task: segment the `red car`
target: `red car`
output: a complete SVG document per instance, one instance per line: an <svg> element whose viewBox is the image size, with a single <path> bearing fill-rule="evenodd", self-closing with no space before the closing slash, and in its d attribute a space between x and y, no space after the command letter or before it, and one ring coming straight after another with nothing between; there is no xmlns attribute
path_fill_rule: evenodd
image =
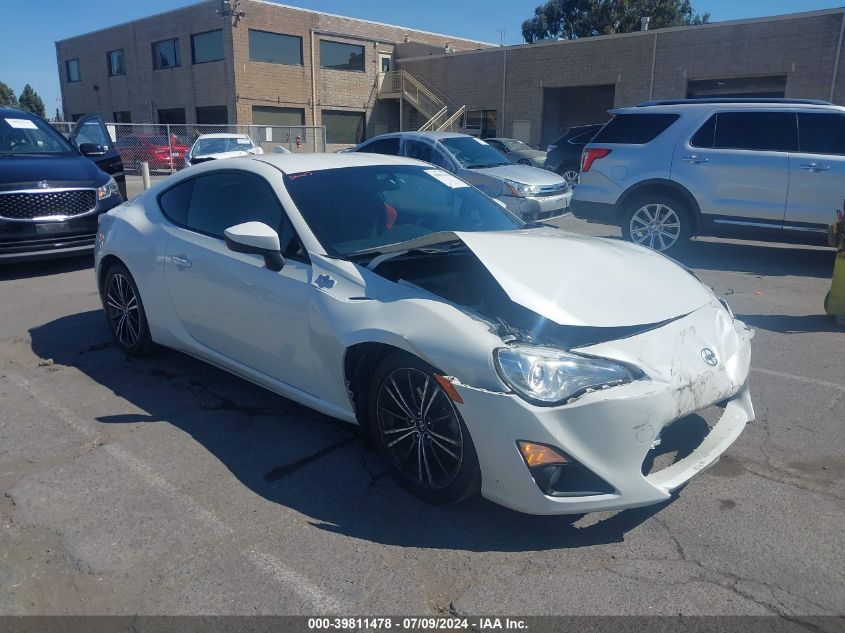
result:
<svg viewBox="0 0 845 633"><path fill-rule="evenodd" d="M117 140L114 144L119 153L125 167L140 173L140 164L145 161L149 163L149 171L175 171L183 168L185 164L185 157L188 151L189 147L172 136L169 143L166 135L150 135L135 134L125 136Z"/></svg>

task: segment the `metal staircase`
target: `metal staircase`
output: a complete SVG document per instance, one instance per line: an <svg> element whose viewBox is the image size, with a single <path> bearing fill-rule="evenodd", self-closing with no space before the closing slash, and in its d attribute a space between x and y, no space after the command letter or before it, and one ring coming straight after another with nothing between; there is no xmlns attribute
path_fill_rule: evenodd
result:
<svg viewBox="0 0 845 633"><path fill-rule="evenodd" d="M466 105L458 106L443 96L436 95L434 87L424 85L421 81L403 70L385 72L378 93L379 98L390 99L403 99L410 104L428 120L420 127L418 131L460 131L462 127L462 120L466 109Z"/></svg>

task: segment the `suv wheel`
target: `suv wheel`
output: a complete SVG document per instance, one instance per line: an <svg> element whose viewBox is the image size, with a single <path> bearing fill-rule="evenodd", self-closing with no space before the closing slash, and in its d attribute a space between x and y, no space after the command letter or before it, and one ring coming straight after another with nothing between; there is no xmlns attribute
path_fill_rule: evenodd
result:
<svg viewBox="0 0 845 633"><path fill-rule="evenodd" d="M624 239L660 252L676 252L685 246L692 233L690 217L684 205L675 198L661 194L648 194L636 198L629 206L622 219L621 228Z"/></svg>
<svg viewBox="0 0 845 633"><path fill-rule="evenodd" d="M561 169L559 173L564 179L571 188L574 188L579 183L580 167L578 166L566 166Z"/></svg>

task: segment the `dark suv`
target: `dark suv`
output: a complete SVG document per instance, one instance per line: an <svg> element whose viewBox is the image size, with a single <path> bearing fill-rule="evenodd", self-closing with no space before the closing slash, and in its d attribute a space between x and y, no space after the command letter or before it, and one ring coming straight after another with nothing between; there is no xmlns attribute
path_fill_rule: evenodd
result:
<svg viewBox="0 0 845 633"><path fill-rule="evenodd" d="M578 183L582 150L590 142L597 132L602 128L604 124L591 124L587 125L569 127L561 137L548 146L544 167L559 174L572 186Z"/></svg>
<svg viewBox="0 0 845 633"><path fill-rule="evenodd" d="M0 107L0 263L29 259L58 257L83 253L93 249L99 215L121 203L126 194L122 162L113 146L106 127L96 115L84 116L76 125L69 141L46 121L32 114L8 107Z"/></svg>

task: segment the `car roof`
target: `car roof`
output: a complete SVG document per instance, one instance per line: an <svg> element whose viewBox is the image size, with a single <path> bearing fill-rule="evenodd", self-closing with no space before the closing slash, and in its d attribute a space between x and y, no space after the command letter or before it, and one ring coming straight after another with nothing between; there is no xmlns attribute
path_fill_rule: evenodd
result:
<svg viewBox="0 0 845 633"><path fill-rule="evenodd" d="M429 163L408 158L388 155L352 152L354 153L335 153L331 154L317 153L266 154L250 157L249 160L259 161L273 166L286 173L296 173L306 171L316 171L348 167L404 165L424 166L431 167Z"/></svg>
<svg viewBox="0 0 845 633"><path fill-rule="evenodd" d="M228 133L210 133L206 134L201 134L197 139L197 140L209 138L250 138L248 134Z"/></svg>
<svg viewBox="0 0 845 633"><path fill-rule="evenodd" d="M832 111L845 112L845 107L819 102L795 101L786 100L782 101L759 101L705 100L699 101L693 100L685 101L679 100L675 102L657 103L634 106L609 110L609 114L630 114L650 112L678 113L683 112L700 112L714 110L783 110Z"/></svg>
<svg viewBox="0 0 845 633"><path fill-rule="evenodd" d="M362 144L376 139L396 137L401 138L418 138L420 137L432 139L455 138L478 138L471 135L460 133L451 132L423 131L406 131L404 132L396 132L383 134L363 142Z"/></svg>
<svg viewBox="0 0 845 633"><path fill-rule="evenodd" d="M36 117L38 116L31 113L20 109L7 106L0 106L0 116L11 116L18 117L22 116L29 117Z"/></svg>

